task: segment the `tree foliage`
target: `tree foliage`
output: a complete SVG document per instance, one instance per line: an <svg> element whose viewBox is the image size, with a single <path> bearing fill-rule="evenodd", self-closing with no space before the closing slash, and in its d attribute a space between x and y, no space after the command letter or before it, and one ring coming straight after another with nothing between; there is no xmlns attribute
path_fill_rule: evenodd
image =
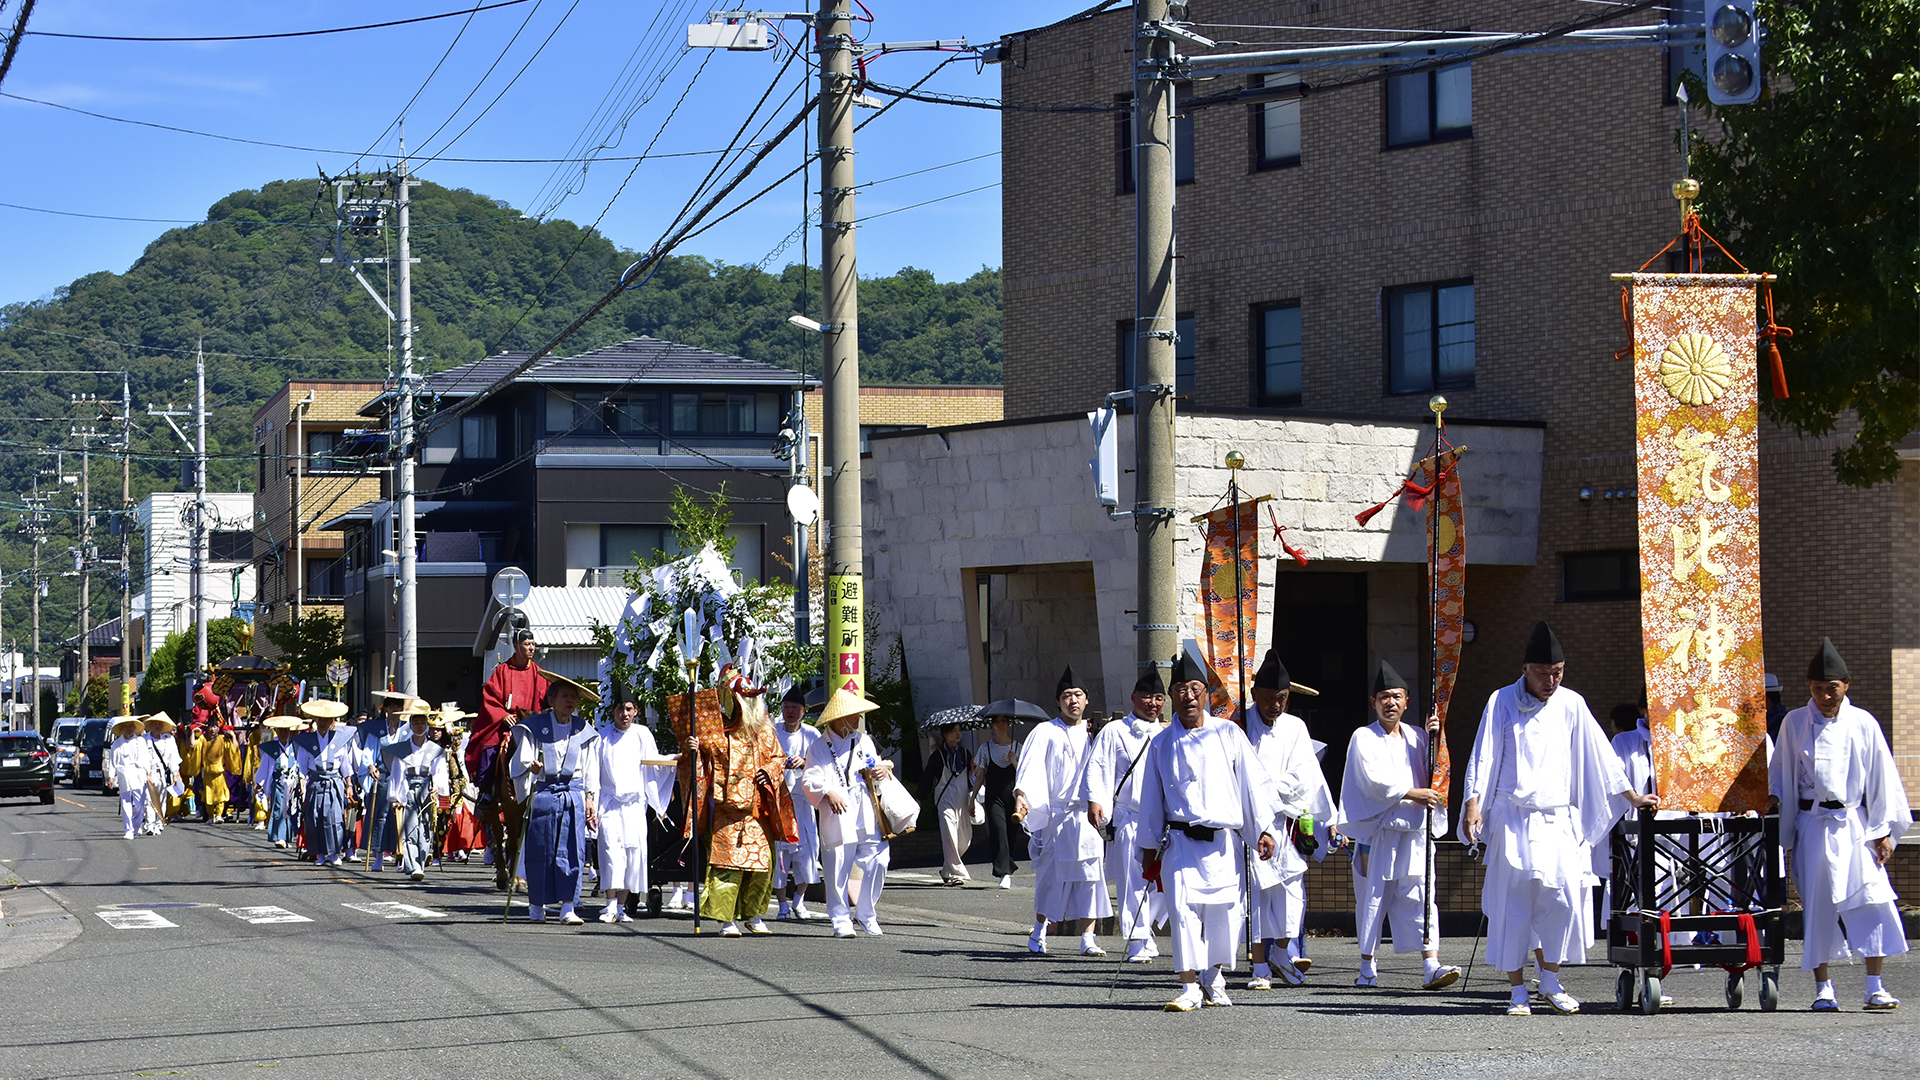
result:
<svg viewBox="0 0 1920 1080"><path fill-rule="evenodd" d="M1696 143L1693 169L1703 183L1703 218L1749 266L1777 273L1776 318L1795 332L1782 346L1791 397L1767 401L1768 414L1810 435L1828 434L1851 413L1859 418L1853 441L1832 456L1837 474L1846 483L1865 486L1891 480L1901 468L1896 446L1920 425L1920 209L1915 172L1920 156L1920 3L1910 0L1773 0L1759 8L1768 32L1762 57L1769 90L1759 103L1717 110L1724 139ZM1705 87L1695 84L1693 98L1705 101Z"/></svg>
<svg viewBox="0 0 1920 1080"><path fill-rule="evenodd" d="M351 659L352 651L343 644L344 618L323 610L308 610L300 617L266 626L264 632L267 639L280 651L280 661L293 679L318 683L324 681L327 664L333 659Z"/></svg>
<svg viewBox="0 0 1920 1080"><path fill-rule="evenodd" d="M97 272L56 288L40 300L0 307L0 369L74 369L112 374L6 379L7 415L0 419L0 487L17 497L32 489L49 433L68 431L74 393L119 397L121 369L129 371L136 418L132 498L179 489L182 446L162 422L145 420L145 406L192 401L195 347L204 340L208 368L210 487L218 491L251 490L254 480L252 415L288 378L386 379L396 339L385 315L341 267L319 262L335 252L333 190L312 179L234 192L208 208L208 222L163 232L125 273ZM432 371L479 359L493 350L539 348L606 292L638 255L566 220L536 221L477 193L423 182L412 195L416 353ZM785 322L794 312L818 314L819 274L796 264L775 274L689 255L667 257L642 286L628 291L560 348L565 356L642 334L817 373L819 341ZM1001 369L1000 273L986 268L963 282L939 283L923 270L862 281L862 376L870 383L998 383ZM70 486L56 497L43 563L63 560L77 539L77 513ZM77 623L76 579L56 576L42 606L46 626ZM10 519L0 533L0 573L18 573L31 559ZM342 239L340 253L359 257L391 256L391 232ZM95 510L118 492L113 461L94 460ZM94 588L94 622L115 613L118 589ZM27 590L6 590L6 619L25 624ZM376 266L369 279L391 301L391 285ZM376 198L390 193L370 185L352 194ZM71 454L60 472L78 472Z"/></svg>

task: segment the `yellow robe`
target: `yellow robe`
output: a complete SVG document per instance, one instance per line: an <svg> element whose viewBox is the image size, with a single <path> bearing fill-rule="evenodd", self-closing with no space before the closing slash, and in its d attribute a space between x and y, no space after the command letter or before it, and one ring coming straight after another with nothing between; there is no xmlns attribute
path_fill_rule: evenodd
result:
<svg viewBox="0 0 1920 1080"><path fill-rule="evenodd" d="M221 735L206 740L201 744L198 763L202 786L202 797L205 803L204 812L209 816L216 816L223 812L230 797L227 780L227 773L237 767L237 747L231 738Z"/></svg>
<svg viewBox="0 0 1920 1080"><path fill-rule="evenodd" d="M193 780L199 776L204 741L191 735L178 741L180 756L180 778L187 791L183 795L169 800L169 816L176 819L187 814L187 805L194 792Z"/></svg>

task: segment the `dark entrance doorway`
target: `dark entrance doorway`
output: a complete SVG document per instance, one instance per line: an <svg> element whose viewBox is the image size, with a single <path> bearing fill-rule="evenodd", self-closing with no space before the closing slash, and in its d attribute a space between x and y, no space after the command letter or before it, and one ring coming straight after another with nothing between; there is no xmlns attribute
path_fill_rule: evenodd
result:
<svg viewBox="0 0 1920 1080"><path fill-rule="evenodd" d="M1328 745L1321 762L1336 799L1340 792L1348 743L1355 728L1368 721L1367 573L1290 570L1291 560L1285 560L1276 576L1273 641L1293 680L1322 691L1319 697L1293 694L1287 710L1305 722L1311 737Z"/></svg>

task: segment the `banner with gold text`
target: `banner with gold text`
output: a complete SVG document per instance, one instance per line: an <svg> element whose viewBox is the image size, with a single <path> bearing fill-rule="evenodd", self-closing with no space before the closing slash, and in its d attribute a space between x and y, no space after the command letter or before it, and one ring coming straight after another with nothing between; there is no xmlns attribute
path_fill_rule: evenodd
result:
<svg viewBox="0 0 1920 1080"><path fill-rule="evenodd" d="M1767 796L1758 512L1757 275L1634 274L1630 277L1635 385L1642 635L1656 787L1665 809L1706 812L1762 810Z"/></svg>

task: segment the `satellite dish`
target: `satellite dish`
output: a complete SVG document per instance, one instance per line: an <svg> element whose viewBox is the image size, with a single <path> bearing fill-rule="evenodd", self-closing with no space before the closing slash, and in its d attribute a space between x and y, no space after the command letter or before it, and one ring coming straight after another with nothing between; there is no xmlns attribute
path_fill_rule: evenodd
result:
<svg viewBox="0 0 1920 1080"><path fill-rule="evenodd" d="M817 519L821 501L809 486L802 484L790 487L786 499L788 509L794 521L801 526L812 526Z"/></svg>
<svg viewBox="0 0 1920 1080"><path fill-rule="evenodd" d="M492 579L491 585L493 600L503 608L510 609L516 608L523 604L530 595L530 580L527 574L519 568L510 566L502 569Z"/></svg>

